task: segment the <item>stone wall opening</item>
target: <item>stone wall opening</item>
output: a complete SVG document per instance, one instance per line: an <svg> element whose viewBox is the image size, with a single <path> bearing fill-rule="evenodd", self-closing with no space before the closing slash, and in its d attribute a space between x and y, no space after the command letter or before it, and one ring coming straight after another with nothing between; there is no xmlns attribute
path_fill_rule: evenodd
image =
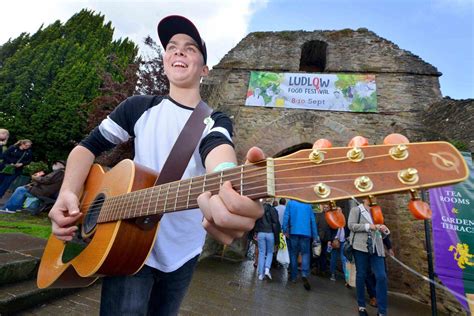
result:
<svg viewBox="0 0 474 316"><path fill-rule="evenodd" d="M327 43L323 41L313 40L303 44L302 49L300 61L300 66L298 70L308 72L324 72L326 67L326 63Z"/></svg>
<svg viewBox="0 0 474 316"><path fill-rule="evenodd" d="M312 144L308 143L302 143L288 147L272 156L274 157L272 158L276 158L284 156L291 154L300 150L306 149L310 149L312 148Z"/></svg>

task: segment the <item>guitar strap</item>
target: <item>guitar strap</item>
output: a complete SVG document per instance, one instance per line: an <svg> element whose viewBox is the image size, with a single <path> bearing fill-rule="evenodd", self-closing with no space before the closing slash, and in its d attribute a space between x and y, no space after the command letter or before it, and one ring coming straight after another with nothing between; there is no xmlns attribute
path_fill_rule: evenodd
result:
<svg viewBox="0 0 474 316"><path fill-rule="evenodd" d="M206 124L204 121L212 112L212 110L206 103L201 100L190 116L177 139L165 162L158 178L154 185L158 185L178 180L180 180L198 143L202 136Z"/></svg>
<svg viewBox="0 0 474 316"><path fill-rule="evenodd" d="M212 109L207 104L201 100L192 113L178 137L165 162L158 178L155 182L155 186L174 181L180 180L199 141L206 125L205 120L212 113ZM135 220L135 222L138 226L145 230L151 229L161 219L161 215L153 215L151 216L140 217Z"/></svg>

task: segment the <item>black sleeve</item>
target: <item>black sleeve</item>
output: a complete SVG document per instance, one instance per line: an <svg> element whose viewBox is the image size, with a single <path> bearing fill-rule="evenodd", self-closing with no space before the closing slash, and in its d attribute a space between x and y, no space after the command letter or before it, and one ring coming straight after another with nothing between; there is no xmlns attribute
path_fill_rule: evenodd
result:
<svg viewBox="0 0 474 316"><path fill-rule="evenodd" d="M134 128L135 124L144 112L152 106L158 103L162 100L163 96L133 96L126 99L115 108L105 120L111 120L118 125L120 130L125 131L130 137L134 137ZM79 144L88 149L96 156L100 155L103 152L111 149L119 143L109 141L103 134L98 126L83 140Z"/></svg>
<svg viewBox="0 0 474 316"><path fill-rule="evenodd" d="M203 166L205 166L204 162L208 154L215 148L220 145L224 144L228 144L234 147L234 145L223 133L219 132L211 132L204 137L200 144L199 148L199 152L201 156ZM213 112L211 117L214 121L214 124L212 128L220 127L226 129L231 137L233 136L233 129L232 122L228 116L221 112Z"/></svg>
<svg viewBox="0 0 474 316"><path fill-rule="evenodd" d="M383 239L383 242L387 249L392 249L392 243L391 245L390 235L387 235L386 238Z"/></svg>
<svg viewBox="0 0 474 316"><path fill-rule="evenodd" d="M99 127L95 127L91 133L84 139L78 144L86 148L92 152L96 157L100 155L103 151L106 151L112 149L116 145L111 142L108 141L101 133L99 129Z"/></svg>
<svg viewBox="0 0 474 316"><path fill-rule="evenodd" d="M16 162L15 158L13 155L14 150L15 152L16 147L13 145L11 145L5 152L3 156L4 162L6 164L11 164Z"/></svg>
<svg viewBox="0 0 474 316"><path fill-rule="evenodd" d="M31 163L33 158L31 149L27 149L27 153L26 151L25 156L20 162L23 164L23 167Z"/></svg>
<svg viewBox="0 0 474 316"><path fill-rule="evenodd" d="M272 205L271 210L272 221L276 228L276 232L273 233L279 234L281 231L281 225L279 221L278 214L277 210L276 210Z"/></svg>

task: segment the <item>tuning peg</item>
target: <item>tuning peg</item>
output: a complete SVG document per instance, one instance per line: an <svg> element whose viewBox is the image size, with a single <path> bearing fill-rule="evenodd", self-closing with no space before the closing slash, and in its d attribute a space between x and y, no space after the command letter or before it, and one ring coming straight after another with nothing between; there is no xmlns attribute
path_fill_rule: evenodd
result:
<svg viewBox="0 0 474 316"><path fill-rule="evenodd" d="M393 134L390 134L384 138L383 144L387 145L400 144L406 144L410 142L408 139L408 138L401 134L395 133L391 133Z"/></svg>
<svg viewBox="0 0 474 316"><path fill-rule="evenodd" d="M356 136L352 138L348 144L348 147L361 147L368 146L369 143L367 138L366 138L362 136Z"/></svg>
<svg viewBox="0 0 474 316"><path fill-rule="evenodd" d="M420 198L417 191L411 188L410 192L411 196L411 199L408 205L408 207L410 211L416 219L427 220L425 219L430 219L432 215L432 212L428 204L420 199Z"/></svg>
<svg viewBox="0 0 474 316"><path fill-rule="evenodd" d="M372 217L374 224L384 224L384 219L382 211L380 206L377 204L376 199L374 196L370 196L368 197L369 201L369 204Z"/></svg>
<svg viewBox="0 0 474 316"><path fill-rule="evenodd" d="M346 220L343 213L341 208L336 206L335 202L334 201L330 201L329 210L325 210L325 217L326 221L328 224L332 229L336 229L345 227L346 223Z"/></svg>
<svg viewBox="0 0 474 316"><path fill-rule="evenodd" d="M329 140L322 138L316 141L313 146L313 149L319 149L330 148L332 147L332 143Z"/></svg>
<svg viewBox="0 0 474 316"><path fill-rule="evenodd" d="M332 144L329 140L325 139L319 139L313 144L313 149L309 156L310 161L314 163L319 164L323 162L324 161L324 157L325 151L321 151L320 149L331 148Z"/></svg>

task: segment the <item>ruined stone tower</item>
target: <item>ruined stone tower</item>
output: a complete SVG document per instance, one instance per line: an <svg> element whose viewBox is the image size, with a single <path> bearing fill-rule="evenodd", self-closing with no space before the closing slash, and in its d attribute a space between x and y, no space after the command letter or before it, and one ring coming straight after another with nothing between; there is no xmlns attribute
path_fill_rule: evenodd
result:
<svg viewBox="0 0 474 316"><path fill-rule="evenodd" d="M440 71L420 58L366 29L351 30L346 29L338 31L312 31L258 32L249 34L216 65L203 83L203 96L210 105L228 114L235 121L234 140L239 160L243 162L245 154L250 147L259 146L269 156L278 156L304 148L310 148L315 139L324 138L331 140L334 146L345 146L352 136L361 135L367 137L371 144L380 144L385 136L391 133L402 133L412 141L428 141L422 119L431 104L442 101L439 82ZM268 71L281 73L372 74L376 77L378 113L362 113L244 106L251 71ZM378 199L383 209L387 226L391 229L394 248L397 257L427 276L427 258L424 246L424 233L423 222L414 220L407 209L408 195L391 195ZM411 295L424 302L429 303L429 285L388 259L390 290ZM460 310L459 305L445 293L438 293L438 299L443 309Z"/></svg>

